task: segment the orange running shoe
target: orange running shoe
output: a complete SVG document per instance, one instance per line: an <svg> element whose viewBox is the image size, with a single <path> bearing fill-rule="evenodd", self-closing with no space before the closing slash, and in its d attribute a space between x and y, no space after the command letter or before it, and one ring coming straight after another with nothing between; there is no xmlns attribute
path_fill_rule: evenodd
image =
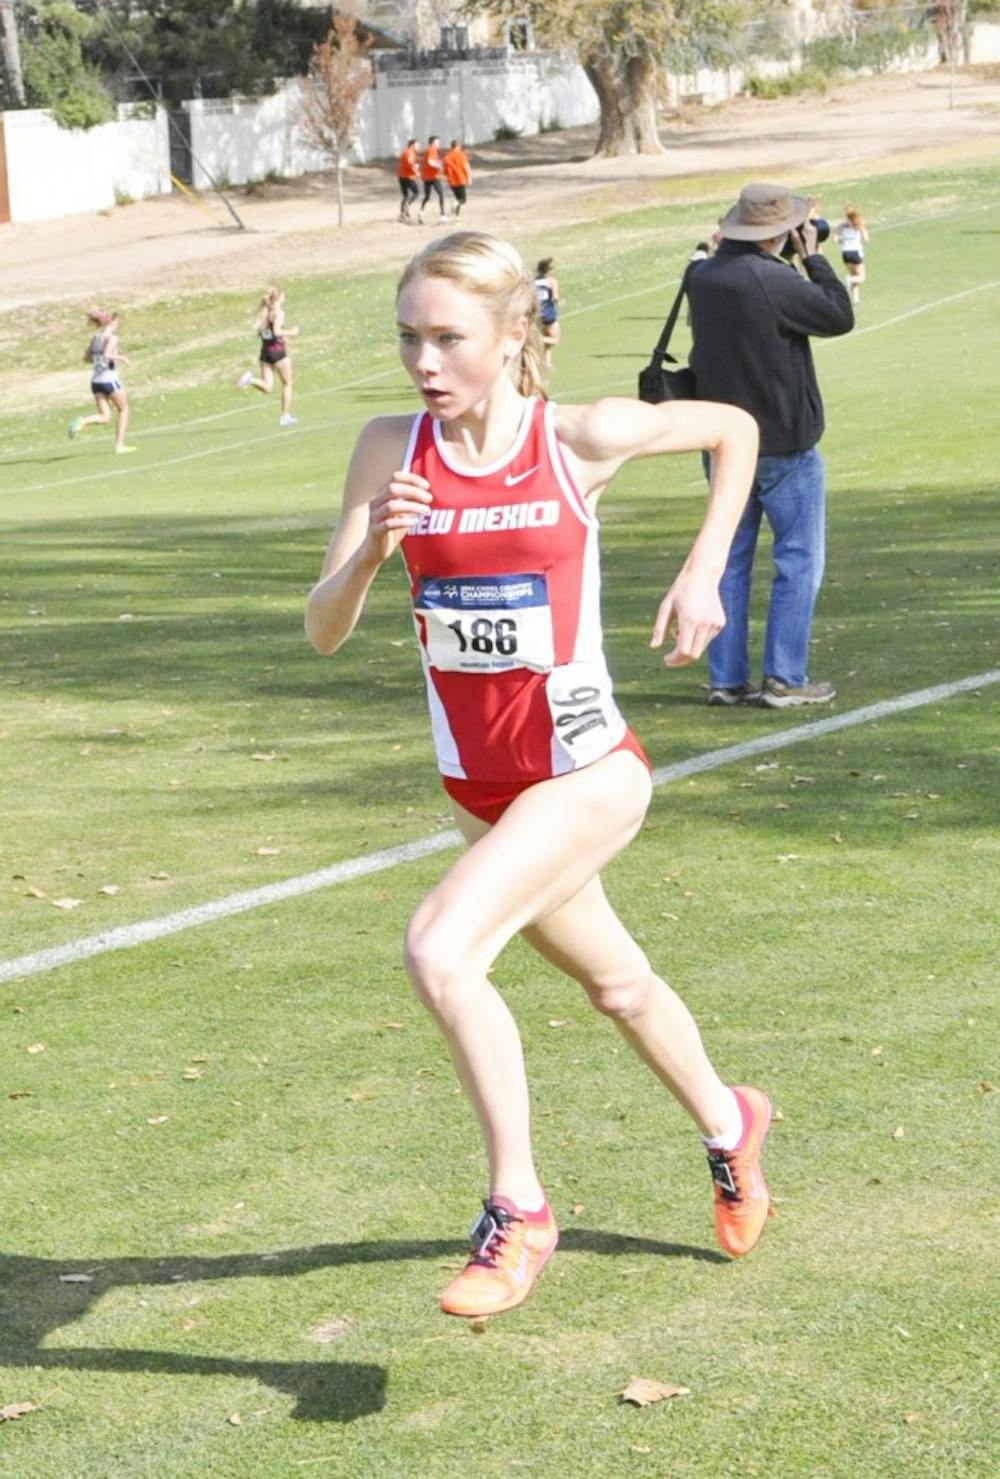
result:
<svg viewBox="0 0 1000 1479"><path fill-rule="evenodd" d="M505 1197L493 1196L483 1202L484 1211L471 1230L472 1248L467 1266L439 1297L443 1312L468 1318L489 1316L514 1308L525 1300L558 1241L558 1230L548 1202L539 1211L523 1211Z"/></svg>
<svg viewBox="0 0 1000 1479"><path fill-rule="evenodd" d="M734 1150L712 1149L708 1150L708 1160L715 1187L715 1218L718 1240L724 1251L735 1257L748 1253L759 1240L769 1213L769 1194L760 1166L761 1149L771 1121L771 1107L766 1094L752 1087L734 1087L734 1091L743 1117L744 1131L740 1142Z"/></svg>

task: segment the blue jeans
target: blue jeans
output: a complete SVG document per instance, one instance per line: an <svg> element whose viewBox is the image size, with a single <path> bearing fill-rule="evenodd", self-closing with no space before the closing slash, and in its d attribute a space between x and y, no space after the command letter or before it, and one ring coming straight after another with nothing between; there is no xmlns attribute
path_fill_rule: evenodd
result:
<svg viewBox="0 0 1000 1479"><path fill-rule="evenodd" d="M823 574L825 554L824 469L820 453L814 448L797 454L759 457L751 494L734 536L719 589L727 624L708 647L709 678L712 687L737 687L750 682L752 673L748 650L748 616L753 564L762 515L767 518L773 537L772 555L774 570L764 642L763 673L795 688L806 683L812 617Z"/></svg>

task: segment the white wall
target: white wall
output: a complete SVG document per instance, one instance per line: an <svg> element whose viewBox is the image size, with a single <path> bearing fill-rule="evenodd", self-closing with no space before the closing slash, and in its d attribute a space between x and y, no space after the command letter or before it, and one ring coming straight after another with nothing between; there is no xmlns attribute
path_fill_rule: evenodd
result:
<svg viewBox="0 0 1000 1479"><path fill-rule="evenodd" d="M977 22L972 29L968 62L975 64L982 64L1000 61L1000 24L981 22Z"/></svg>
<svg viewBox="0 0 1000 1479"><path fill-rule="evenodd" d="M350 156L354 162L397 156L411 135L423 139L436 132L445 140L458 136L470 144L492 139L497 125L504 124L530 135L556 122L565 127L595 121L598 115L597 99L581 68L554 53L513 54L504 59L463 59L439 68L415 70L401 68L377 73L359 108L356 140ZM192 151L215 178L235 184L260 179L270 171L289 176L329 167L329 160L305 148L298 135L299 83L291 80L276 95L260 101L196 100L183 105L190 114ZM202 189L210 184L204 169L194 166L194 185Z"/></svg>
<svg viewBox="0 0 1000 1479"><path fill-rule="evenodd" d="M96 126L89 130L60 128L44 110L15 110L4 113L4 121L11 220L15 222L48 219L113 207L118 192L136 199L171 191L166 113L159 109L154 118L131 118L127 108L119 109L119 121Z"/></svg>

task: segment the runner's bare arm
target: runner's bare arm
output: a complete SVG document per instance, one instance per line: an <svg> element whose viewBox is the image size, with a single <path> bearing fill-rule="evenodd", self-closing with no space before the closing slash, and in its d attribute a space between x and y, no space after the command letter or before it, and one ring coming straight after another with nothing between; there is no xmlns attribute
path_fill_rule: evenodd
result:
<svg viewBox="0 0 1000 1479"><path fill-rule="evenodd" d="M677 401L654 406L623 398L607 398L586 407L559 407L556 428L582 492L594 503L619 467L633 458L692 451L707 451L711 459L708 504L697 536L680 573L657 610L650 646L659 647L676 625L675 646L663 659L667 667L681 666L699 658L710 640L721 630L725 620L718 589L732 539L752 485L760 438L754 419L736 407L711 402Z"/></svg>
<svg viewBox="0 0 1000 1479"><path fill-rule="evenodd" d="M334 652L348 638L361 613L369 587L382 564L391 556L413 523L432 500L426 479L401 471L412 417L377 417L362 429L348 467L342 511L330 540L319 579L307 601L305 625L308 638L317 651L325 655Z"/></svg>

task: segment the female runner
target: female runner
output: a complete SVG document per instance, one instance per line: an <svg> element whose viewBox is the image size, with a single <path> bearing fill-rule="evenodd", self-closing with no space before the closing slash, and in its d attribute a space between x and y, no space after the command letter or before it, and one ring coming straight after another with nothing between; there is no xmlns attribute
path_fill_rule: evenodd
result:
<svg viewBox="0 0 1000 1479"><path fill-rule="evenodd" d="M538 318L544 353L543 365L547 369L551 368L552 350L560 342L561 330L558 320L560 300L560 290L558 280L551 274L554 258L542 258L537 264L534 285L538 306Z"/></svg>
<svg viewBox="0 0 1000 1479"><path fill-rule="evenodd" d="M869 239L868 229L863 217L854 205L846 205L844 219L835 227L834 236L841 248L842 260L845 266L852 304L858 305L861 300L861 288L866 279L865 246Z"/></svg>
<svg viewBox="0 0 1000 1479"><path fill-rule="evenodd" d="M561 407L540 398L542 352L533 282L513 247L485 234L461 231L425 248L402 273L397 299L401 358L427 409L415 415L378 417L362 429L349 466L343 508L306 611L306 632L318 652L331 654L350 636L378 569L400 548L407 567L439 767L468 849L415 911L406 931L405 959L415 990L446 1038L457 1072L479 1119L489 1161L489 1188L466 1267L440 1297L445 1312L472 1317L511 1309L525 1298L557 1242L558 1230L533 1165L527 1086L518 1027L487 973L515 933L576 980L693 1118L709 1149L719 1242L733 1256L750 1251L763 1229L769 1201L758 1161L771 1110L761 1090L729 1087L715 1073L687 1008L653 970L604 895L599 872L637 834L652 793L649 764L615 704L601 647L596 504L614 475L630 458L706 450L713 462L707 510L693 547L655 617L651 646L677 628L668 668L694 661L724 622L717 583L756 468L756 423L739 408L687 401L650 406L622 398Z"/></svg>
<svg viewBox="0 0 1000 1479"><path fill-rule="evenodd" d="M239 389L254 388L266 395L271 393L276 371L281 383L281 412L278 423L282 426L294 426L298 420L291 413L293 378L291 358L285 340L300 333L298 328L286 328L284 321L284 292L275 286L267 289L259 305L256 322L257 333L260 340L260 376L255 378L251 371L244 372L236 382Z"/></svg>
<svg viewBox="0 0 1000 1479"><path fill-rule="evenodd" d="M91 366L91 389L97 408L96 414L73 417L68 426L68 439L73 440L88 426L104 426L110 422L110 410L113 405L117 417L114 448L115 454L125 454L136 450L124 442L130 414L128 398L117 368L119 364L130 365L129 359L120 349L118 343L118 314L105 309L94 307L87 316L93 332L82 358Z"/></svg>

